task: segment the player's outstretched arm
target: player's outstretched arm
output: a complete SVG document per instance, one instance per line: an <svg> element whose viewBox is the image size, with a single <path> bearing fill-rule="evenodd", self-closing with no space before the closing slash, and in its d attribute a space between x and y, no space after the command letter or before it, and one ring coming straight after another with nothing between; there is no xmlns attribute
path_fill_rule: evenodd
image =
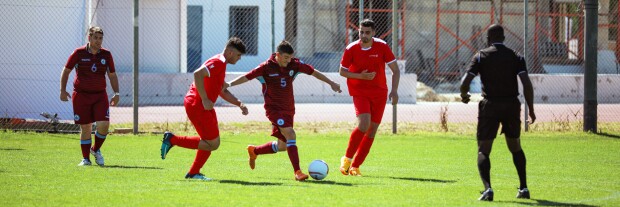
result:
<svg viewBox="0 0 620 207"><path fill-rule="evenodd" d="M245 115L249 114L248 113L248 110L246 106L229 91L226 89L225 89L220 93L220 97L226 101L234 105L238 106L242 110L242 114Z"/></svg>
<svg viewBox="0 0 620 207"><path fill-rule="evenodd" d="M348 69L341 66L339 70L339 74L342 76L346 78L351 78L365 80L371 80L375 78L376 72L370 72L370 73L366 70L365 70L360 73L354 73L349 71Z"/></svg>
<svg viewBox="0 0 620 207"><path fill-rule="evenodd" d="M230 87L242 84L247 82L250 80L245 76L247 75L242 75L236 78L232 81L228 82L228 87Z"/></svg>
<svg viewBox="0 0 620 207"><path fill-rule="evenodd" d="M313 76L318 79L330 85L333 91L336 92L341 93L340 84L337 83L333 81L327 77L319 71L315 69L311 76Z"/></svg>
<svg viewBox="0 0 620 207"><path fill-rule="evenodd" d="M68 81L68 78L71 72L71 69L65 67L61 73L60 82L60 100L64 102L68 101L68 98L72 98L66 90L66 86Z"/></svg>
<svg viewBox="0 0 620 207"><path fill-rule="evenodd" d="M400 77L400 71L398 65L396 61L392 62L393 63L388 64L388 66L391 70L392 74L392 90L389 95L389 99L392 101L392 105L396 105L397 104L399 99L398 92L399 83Z"/></svg>
<svg viewBox="0 0 620 207"><path fill-rule="evenodd" d="M519 73L519 77L523 86L523 91L525 100L529 110L529 115L531 119L530 125L534 123L536 119L536 116L534 112L533 100L534 94L533 87L528 75L527 72Z"/></svg>
<svg viewBox="0 0 620 207"><path fill-rule="evenodd" d="M475 76L469 73L466 73L463 77L461 81L460 91L461 93L460 95L462 99L461 101L466 104L470 101L470 96L469 92L470 88L470 85L472 81Z"/></svg>
<svg viewBox="0 0 620 207"><path fill-rule="evenodd" d="M111 106L115 106L118 105L120 97L116 94L119 92L119 87L118 78L116 73L110 73L108 70L108 77L110 81L110 84L113 90L114 94L110 103Z"/></svg>

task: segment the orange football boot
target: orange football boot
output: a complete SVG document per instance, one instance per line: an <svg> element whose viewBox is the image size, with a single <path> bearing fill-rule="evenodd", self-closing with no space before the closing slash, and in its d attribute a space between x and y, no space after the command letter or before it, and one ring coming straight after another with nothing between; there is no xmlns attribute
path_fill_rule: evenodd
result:
<svg viewBox="0 0 620 207"><path fill-rule="evenodd" d="M350 175L353 176L362 176L361 172L360 172L359 168L351 167L349 171Z"/></svg>
<svg viewBox="0 0 620 207"><path fill-rule="evenodd" d="M349 169L351 165L351 159L346 157L347 156L343 156L341 159L340 172L344 175L348 175L349 173Z"/></svg>
<svg viewBox="0 0 620 207"><path fill-rule="evenodd" d="M252 170L255 169L255 161L257 157L257 156L254 151L256 147L253 145L248 145L247 149L249 156L249 163L250 167Z"/></svg>

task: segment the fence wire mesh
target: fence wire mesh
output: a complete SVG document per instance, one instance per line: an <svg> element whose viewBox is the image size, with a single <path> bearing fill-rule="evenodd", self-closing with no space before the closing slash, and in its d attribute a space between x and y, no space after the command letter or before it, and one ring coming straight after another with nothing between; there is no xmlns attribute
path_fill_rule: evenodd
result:
<svg viewBox="0 0 620 207"><path fill-rule="evenodd" d="M139 41L139 123L188 123L183 106L183 98L193 80L192 72L210 57L221 52L227 39L233 36L241 37L249 50L237 64L228 66L227 81L244 74L268 58L281 40L288 40L295 47L295 56L310 64L346 89L346 80L338 75L340 59L347 44L359 39L357 34L361 1L364 18L371 18L377 23L376 36L395 48L401 71L399 93L401 100L398 106L398 123L440 123L442 117L456 123L476 121L477 104L461 104L458 95L459 82L473 54L486 46L485 29L492 24L503 24L506 30L506 46L526 55L529 73L535 88L535 107L539 122L580 122L583 118L584 80L584 2L580 0L528 1L528 11L524 13L524 1L506 0L400 0L396 1L374 0L273 0L242 0L220 1L198 0L163 1L144 0L139 3L139 36L133 37L133 1L103 0L82 0L18 1L0 0L0 48L0 104L2 128L21 128L48 131L76 131L80 128L72 124L73 114L71 103L59 101L59 76L67 59L74 49L86 44L87 29L92 25L101 26L105 32L103 46L112 52L119 78L121 98L119 107L110 107L111 124L130 126L133 121L133 42ZM620 56L618 0L599 0L598 21L598 122L620 122L620 73L619 62ZM347 89L341 94L333 93L327 85L310 76L299 76L295 82L297 109L295 120L299 122L355 122L355 113ZM262 106L263 100L258 80L230 89L232 93L249 105L250 115L243 117L238 109L220 100L216 108L220 122L267 121ZM475 79L471 89L476 101L481 100L479 79ZM391 123L392 109L387 106L383 122ZM73 91L74 71L70 76L67 91ZM397 31L392 31L392 17L397 14ZM529 23L525 32L524 15ZM113 93L108 83L108 96ZM398 39L392 43L393 32Z"/></svg>

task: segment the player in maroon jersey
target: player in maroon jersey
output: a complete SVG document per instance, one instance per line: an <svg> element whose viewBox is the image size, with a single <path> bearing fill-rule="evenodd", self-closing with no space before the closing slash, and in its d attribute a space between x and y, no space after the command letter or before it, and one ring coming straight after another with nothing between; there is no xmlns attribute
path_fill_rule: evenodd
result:
<svg viewBox="0 0 620 207"><path fill-rule="evenodd" d="M303 181L309 177L300 170L298 151L296 143L296 135L293 128L295 109L295 105L293 89L293 82L299 73L311 75L320 80L329 84L333 91L340 93L340 85L331 80L310 65L304 63L298 59L293 57L294 50L290 43L286 41L282 41L277 48L277 52L272 54L270 58L248 73L237 78L229 83L228 85L232 87L246 82L253 79L258 79L262 85L262 93L264 96L266 115L273 125L272 130L272 136L276 137L279 141L268 142L259 146L249 145L247 148L249 155L249 164L251 169L255 169L255 161L258 155L265 154L272 154L281 151L287 151L290 160L293 167L296 180Z"/></svg>
<svg viewBox="0 0 620 207"><path fill-rule="evenodd" d="M76 49L68 59L61 74L60 83L60 100L66 102L70 98L72 99L75 124L79 124L81 129L81 148L83 159L78 166L91 165L90 157L89 153L95 157L98 165L103 166L105 162L100 150L107 136L109 128L109 105L116 106L119 101L119 90L118 79L115 71L114 62L110 51L102 47L103 37L103 30L99 27L91 27L88 31L88 43L85 45ZM69 75L74 68L76 68L76 73L74 81L74 90L71 96L66 90ZM105 76L107 74L112 88L115 93L109 103L106 91L106 83ZM93 122L96 122L95 143L91 148L92 140L91 135Z"/></svg>
<svg viewBox="0 0 620 207"><path fill-rule="evenodd" d="M164 133L161 149L161 158L165 159L168 152L174 146L178 146L190 149L197 149L197 153L194 161L189 171L184 178L188 179L194 179L208 181L213 179L204 176L200 171L213 151L217 150L220 144L220 140L218 122L214 105L218 96L234 105L239 106L243 115L247 115L248 111L246 106L225 88L223 88L227 64L235 64L246 51L245 44L237 36L229 39L223 52L212 57L208 60L194 72L194 81L185 97L184 104L186 111L188 117L194 126L199 136L177 136L170 132Z"/></svg>
<svg viewBox="0 0 620 207"><path fill-rule="evenodd" d="M359 33L360 39L348 45L345 50L341 62L340 71L340 75L347 78L347 83L349 92L352 97L358 120L358 125L352 132L345 155L341 159L340 172L346 175L362 176L359 167L364 161L369 152L375 137L376 132L381 122L387 99L390 98L393 105L398 103L398 91L400 72L394 55L387 44L383 40L373 37L375 34L375 24L372 20L366 19L360 22ZM385 64L387 63L392 73L392 91L388 94L388 88L386 84Z"/></svg>

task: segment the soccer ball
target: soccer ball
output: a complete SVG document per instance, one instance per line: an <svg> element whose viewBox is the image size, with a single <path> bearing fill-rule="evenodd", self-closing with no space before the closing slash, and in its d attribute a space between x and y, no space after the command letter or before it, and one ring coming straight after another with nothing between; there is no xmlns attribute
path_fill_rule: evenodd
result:
<svg viewBox="0 0 620 207"><path fill-rule="evenodd" d="M322 160L315 160L311 162L308 168L309 175L314 179L317 180L321 180L325 178L328 174L329 170L327 163Z"/></svg>

